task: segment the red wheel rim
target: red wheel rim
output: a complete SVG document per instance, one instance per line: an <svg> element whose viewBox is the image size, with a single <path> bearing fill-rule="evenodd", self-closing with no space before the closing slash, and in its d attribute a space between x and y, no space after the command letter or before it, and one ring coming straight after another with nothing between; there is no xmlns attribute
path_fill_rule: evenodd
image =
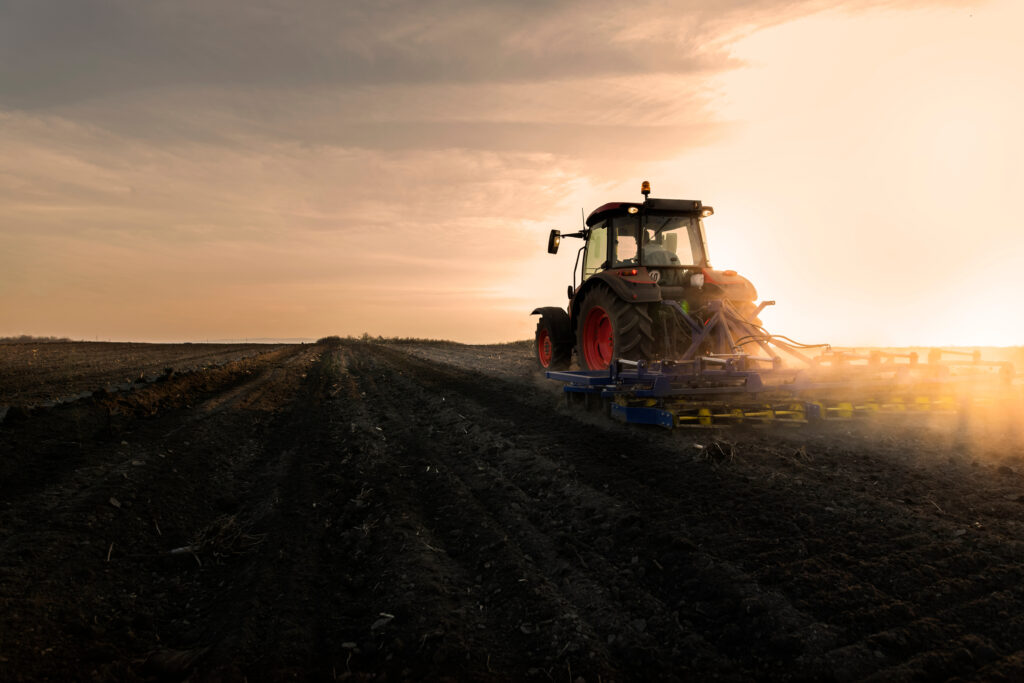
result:
<svg viewBox="0 0 1024 683"><path fill-rule="evenodd" d="M542 367L549 368L553 355L553 351L550 336L547 330L541 330L537 336L537 349L539 361Z"/></svg>
<svg viewBox="0 0 1024 683"><path fill-rule="evenodd" d="M589 369L602 369L608 367L612 360L614 350L612 322L606 311L601 306L594 306L588 313L584 323L583 336L583 351L585 360Z"/></svg>

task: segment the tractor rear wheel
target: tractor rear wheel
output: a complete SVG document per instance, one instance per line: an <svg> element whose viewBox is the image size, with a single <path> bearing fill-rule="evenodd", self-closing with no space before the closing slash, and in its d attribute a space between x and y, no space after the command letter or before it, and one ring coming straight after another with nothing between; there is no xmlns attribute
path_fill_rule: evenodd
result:
<svg viewBox="0 0 1024 683"><path fill-rule="evenodd" d="M577 342L579 363L582 367L593 370L606 369L616 358L635 360L648 359L653 356L654 343L652 318L647 304L633 304L622 300L606 287L597 286L587 294L581 306L577 326Z"/></svg>
<svg viewBox="0 0 1024 683"><path fill-rule="evenodd" d="M537 324L535 340L535 355L541 370L566 370L570 365L573 346L571 338L570 320L566 311L559 309L544 312Z"/></svg>

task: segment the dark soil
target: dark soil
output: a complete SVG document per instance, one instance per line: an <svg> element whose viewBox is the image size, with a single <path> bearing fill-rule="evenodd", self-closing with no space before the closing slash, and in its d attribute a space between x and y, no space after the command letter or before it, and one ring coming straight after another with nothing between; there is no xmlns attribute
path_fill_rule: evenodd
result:
<svg viewBox="0 0 1024 683"><path fill-rule="evenodd" d="M876 680L939 679L1020 680L1024 672L1024 446L1014 423L976 432L969 423L839 422L816 428L769 428L671 432L615 424L600 414L563 409L558 387L536 376L525 344L491 346L346 342L336 346L289 346L46 408L10 410L0 433L0 680L564 680ZM120 381L121 367L92 376L93 388Z"/></svg>
<svg viewBox="0 0 1024 683"><path fill-rule="evenodd" d="M58 341L41 343L21 342L0 343L0 405L50 403L77 397L81 394L103 388L111 389L126 388L133 383L151 381L172 371L181 372L207 368L266 352L281 347L262 344L162 344Z"/></svg>

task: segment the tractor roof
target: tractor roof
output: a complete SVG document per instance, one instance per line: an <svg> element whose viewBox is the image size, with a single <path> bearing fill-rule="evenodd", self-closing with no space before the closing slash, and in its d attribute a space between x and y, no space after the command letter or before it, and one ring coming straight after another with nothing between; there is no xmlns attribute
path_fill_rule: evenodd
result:
<svg viewBox="0 0 1024 683"><path fill-rule="evenodd" d="M662 199L654 199L648 198L644 203L613 202L602 205L593 211L586 219L587 226L592 226L610 214L616 214L624 212L631 208L674 212L682 215L689 214L695 214L699 215L702 209L702 204L700 200Z"/></svg>

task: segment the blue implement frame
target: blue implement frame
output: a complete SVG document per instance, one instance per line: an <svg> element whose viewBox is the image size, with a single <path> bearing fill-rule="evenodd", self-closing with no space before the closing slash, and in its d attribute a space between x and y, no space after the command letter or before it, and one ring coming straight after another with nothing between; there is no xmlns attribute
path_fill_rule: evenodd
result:
<svg viewBox="0 0 1024 683"><path fill-rule="evenodd" d="M991 389L1000 395L1020 397L1020 387L1013 388L1017 376L1009 363L982 362L976 357L969 363L942 363L934 352L927 363L919 363L916 354L883 354L877 351L866 355L828 351L799 368L785 367L776 359L753 358L743 353L724 355L701 356L679 361L615 361L606 370L547 371L547 378L564 383L565 395L606 403L610 417L628 423L657 425L665 428L744 423L807 423L826 419L851 418L882 413L921 413L954 412L981 395L978 389Z"/></svg>

